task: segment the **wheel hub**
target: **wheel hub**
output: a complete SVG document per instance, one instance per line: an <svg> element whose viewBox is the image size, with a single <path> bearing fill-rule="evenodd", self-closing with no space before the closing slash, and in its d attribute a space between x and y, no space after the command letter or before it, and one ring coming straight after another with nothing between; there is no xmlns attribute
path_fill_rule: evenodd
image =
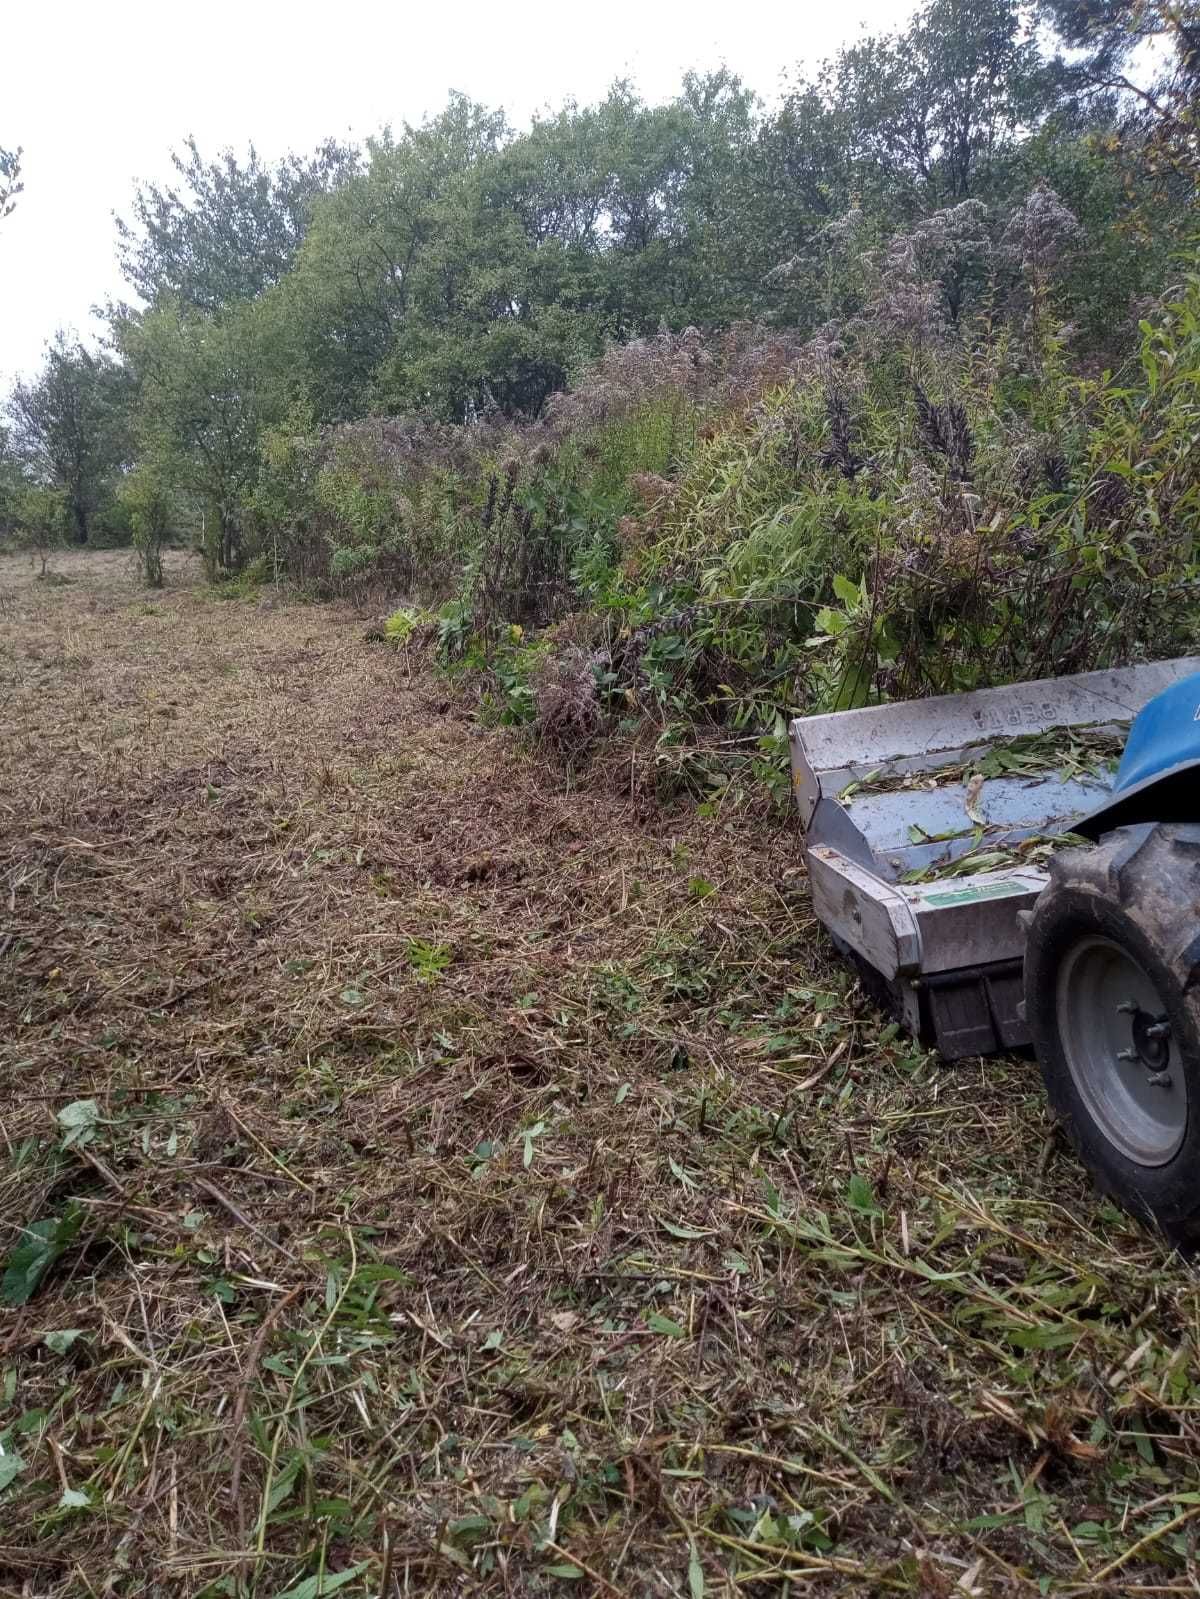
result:
<svg viewBox="0 0 1200 1599"><path fill-rule="evenodd" d="M1166 1067L1170 1054L1170 1025L1164 1013L1156 1016L1138 1007L1132 1019L1131 1029L1133 1046L1141 1063L1151 1072L1159 1073Z"/></svg>

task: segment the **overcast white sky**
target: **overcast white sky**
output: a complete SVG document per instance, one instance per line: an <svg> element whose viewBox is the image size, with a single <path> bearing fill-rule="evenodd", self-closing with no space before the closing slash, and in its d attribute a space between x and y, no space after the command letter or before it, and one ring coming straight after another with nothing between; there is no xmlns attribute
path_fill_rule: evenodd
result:
<svg viewBox="0 0 1200 1599"><path fill-rule="evenodd" d="M686 70L727 64L768 100L776 93L783 73L799 64L814 65L863 28L891 28L914 9L916 0L807 0L739 6L724 0L524 0L520 3L335 3L306 0L208 0L201 6L139 0L11 0L6 8L0 69L0 146L23 145L25 191L14 214L0 225L0 385L37 364L44 343L60 324L90 332L89 307L122 290L115 262L112 212L126 210L136 180L169 174L168 150L193 132L205 154L254 142L265 156L306 149L328 134L358 137L439 111L451 88L505 109L517 125L542 106L599 98L615 76L630 76L650 101L671 97Z"/></svg>

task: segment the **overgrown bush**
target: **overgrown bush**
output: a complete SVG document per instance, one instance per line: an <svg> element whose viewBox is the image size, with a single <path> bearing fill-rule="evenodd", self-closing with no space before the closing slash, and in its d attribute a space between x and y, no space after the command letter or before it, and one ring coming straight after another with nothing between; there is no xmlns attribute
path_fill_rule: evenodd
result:
<svg viewBox="0 0 1200 1599"><path fill-rule="evenodd" d="M746 324L718 334L664 333L610 350L530 424L483 418L468 425L378 421L318 432L298 417L271 438L258 502L261 522L285 557L336 590L374 584L439 605L436 648L445 666L480 676L486 714L531 725L548 743L573 751L629 716L656 720L675 769L679 729L730 730L767 766L781 758L780 717L793 708L846 708L875 699L952 691L1178 652L1197 644L1196 526L1200 525L1200 277L1192 274L1143 322L1139 354L1114 376L1082 371L1061 313L1061 278L1071 265L1079 231L1063 201L1044 183L1007 216L970 201L924 219L889 240L860 240L853 217L828 233L829 272L848 274L829 302L851 310L810 340Z"/></svg>
<svg viewBox="0 0 1200 1599"><path fill-rule="evenodd" d="M42 580L49 580L52 575L49 563L54 553L65 546L69 540L71 524L69 501L62 490L47 485L31 485L23 488L16 499L14 525L18 545L29 553L32 561L38 566L37 576Z"/></svg>
<svg viewBox="0 0 1200 1599"><path fill-rule="evenodd" d="M130 523L141 579L149 588L161 588L165 582L162 555L171 533L174 510L172 497L164 477L152 461L144 461L122 480L118 493Z"/></svg>

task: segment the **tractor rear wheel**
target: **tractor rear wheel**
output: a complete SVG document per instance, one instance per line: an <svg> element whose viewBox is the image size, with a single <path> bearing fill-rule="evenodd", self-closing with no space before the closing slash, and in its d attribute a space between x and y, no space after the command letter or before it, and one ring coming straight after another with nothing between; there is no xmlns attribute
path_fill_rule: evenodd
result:
<svg viewBox="0 0 1200 1599"><path fill-rule="evenodd" d="M1051 881L1034 907L1025 953L1026 1016L1050 1101L1078 1152L1103 1189L1132 1212L1156 1223L1177 1245L1200 1245L1200 825L1141 824L1111 832L1095 847L1061 852L1051 863Z"/></svg>

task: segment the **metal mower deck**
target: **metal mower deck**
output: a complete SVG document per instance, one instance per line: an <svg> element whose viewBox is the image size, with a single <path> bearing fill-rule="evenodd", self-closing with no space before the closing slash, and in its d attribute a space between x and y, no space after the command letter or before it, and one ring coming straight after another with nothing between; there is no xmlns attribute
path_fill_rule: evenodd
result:
<svg viewBox="0 0 1200 1599"><path fill-rule="evenodd" d="M1121 735L1147 700L1180 678L1200 670L1200 659L1184 659L799 719L791 724L793 783L806 837L805 850L816 911L843 950L859 958L907 1028L952 1058L1028 1043L1021 1002L1021 963L1025 936L1018 914L1032 907L1047 879L1030 841L1058 839L1108 794L1112 775L1100 763L1064 778L1056 769L983 777L970 769L997 747L1062 730L1066 744L1079 735Z"/></svg>

